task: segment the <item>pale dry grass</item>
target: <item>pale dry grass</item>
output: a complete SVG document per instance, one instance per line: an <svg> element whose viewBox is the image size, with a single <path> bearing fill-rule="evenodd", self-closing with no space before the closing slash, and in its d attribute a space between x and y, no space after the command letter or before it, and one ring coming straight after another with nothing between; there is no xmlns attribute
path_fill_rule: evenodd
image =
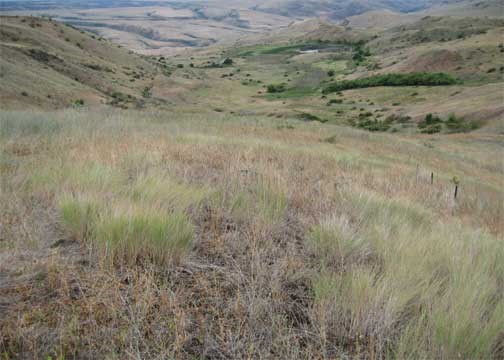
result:
<svg viewBox="0 0 504 360"><path fill-rule="evenodd" d="M293 122L294 129L279 128L272 118L247 119L227 116L103 111L71 111L47 114L5 112L1 114L2 228L0 255L16 268L0 278L1 307L0 348L6 358L252 358L493 358L503 356L502 324L504 320L502 220L503 209L502 168L491 158L499 153L501 138L484 145L475 138L446 137L428 147L424 138L368 134L348 128ZM453 175L461 179L459 199L453 199ZM434 185L430 185L430 172L436 172ZM335 133L331 143L323 141Z"/></svg>

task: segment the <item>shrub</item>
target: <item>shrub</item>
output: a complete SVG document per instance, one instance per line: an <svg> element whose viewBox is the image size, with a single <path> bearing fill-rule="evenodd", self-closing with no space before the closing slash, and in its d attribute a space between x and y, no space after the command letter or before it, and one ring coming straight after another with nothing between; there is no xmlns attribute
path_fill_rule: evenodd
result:
<svg viewBox="0 0 504 360"><path fill-rule="evenodd" d="M342 104L343 102L343 100L341 99L332 99L328 101L327 105L329 106L333 104Z"/></svg>
<svg viewBox="0 0 504 360"><path fill-rule="evenodd" d="M328 76L330 77L334 77L335 75L335 71L333 70L329 70L327 73Z"/></svg>
<svg viewBox="0 0 504 360"><path fill-rule="evenodd" d="M448 119L444 120L437 116L431 114L427 114L424 120L418 124L418 128L423 130L420 132L430 134L440 132L443 128L443 124L448 131L453 133L460 132L466 132L478 129L481 125L481 123L477 121L466 121L462 118L457 117L455 114L450 114Z"/></svg>
<svg viewBox="0 0 504 360"><path fill-rule="evenodd" d="M142 92L142 96L145 98L150 98L152 95L151 90L152 92L152 88L150 87L145 87Z"/></svg>
<svg viewBox="0 0 504 360"><path fill-rule="evenodd" d="M73 102L73 106L77 108L80 107L84 106L84 100L82 99L78 99Z"/></svg>
<svg viewBox="0 0 504 360"><path fill-rule="evenodd" d="M399 74L391 73L352 80L348 80L332 83L323 90L324 93L329 93L352 89L385 86L431 86L452 85L457 83L457 80L451 75L443 73L417 73Z"/></svg>
<svg viewBox="0 0 504 360"><path fill-rule="evenodd" d="M418 127L422 129L426 128L429 126L436 125L442 123L442 121L438 116L434 116L434 115L430 113L428 114L427 114L424 120L418 124Z"/></svg>
<svg viewBox="0 0 504 360"><path fill-rule="evenodd" d="M425 134L432 134L441 132L442 128L442 124L432 124L434 125L425 126L421 132Z"/></svg>
<svg viewBox="0 0 504 360"><path fill-rule="evenodd" d="M285 84L271 84L267 86L267 92L270 93L280 93L286 91L286 87Z"/></svg>
<svg viewBox="0 0 504 360"><path fill-rule="evenodd" d="M358 44L356 45L355 46L355 50L354 54L352 58L355 62L357 64L359 64L365 61L367 57L371 55L369 49L365 48L362 47L362 44Z"/></svg>
<svg viewBox="0 0 504 360"><path fill-rule="evenodd" d="M462 118L458 118L455 114L450 114L448 118L445 122L446 127L449 131L454 133L457 132L469 132L469 131L478 129L481 125L479 122L475 121L466 121Z"/></svg>
<svg viewBox="0 0 504 360"><path fill-rule="evenodd" d="M308 113L304 113L304 112L300 114L299 113L298 118L304 121L318 121L323 123L328 121L327 120L319 118L318 116Z"/></svg>
<svg viewBox="0 0 504 360"><path fill-rule="evenodd" d="M223 60L222 63L224 65L233 65L233 60L231 58L227 58Z"/></svg>
<svg viewBox="0 0 504 360"><path fill-rule="evenodd" d="M359 128L374 132L383 131L387 131L389 130L391 126L389 122L383 121L379 121L376 119L373 120L369 119L364 119L366 120L361 120L355 125Z"/></svg>

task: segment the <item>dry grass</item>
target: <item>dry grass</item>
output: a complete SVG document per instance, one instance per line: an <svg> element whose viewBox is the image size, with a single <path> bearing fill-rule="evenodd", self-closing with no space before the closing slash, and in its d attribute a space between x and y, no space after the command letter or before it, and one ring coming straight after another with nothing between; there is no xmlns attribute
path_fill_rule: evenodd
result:
<svg viewBox="0 0 504 360"><path fill-rule="evenodd" d="M1 112L0 167L2 171L0 261L0 352L4 358L342 358L499 358L503 356L504 274L502 164L495 161L501 149L502 137L477 134L444 137L442 142L424 138L370 134L337 126L292 122L294 129L283 128L273 118L244 118L222 115L102 111L43 113ZM453 200L453 175L461 179L459 199ZM430 173L435 172L435 184L430 185ZM331 143L323 141L335 133Z"/></svg>

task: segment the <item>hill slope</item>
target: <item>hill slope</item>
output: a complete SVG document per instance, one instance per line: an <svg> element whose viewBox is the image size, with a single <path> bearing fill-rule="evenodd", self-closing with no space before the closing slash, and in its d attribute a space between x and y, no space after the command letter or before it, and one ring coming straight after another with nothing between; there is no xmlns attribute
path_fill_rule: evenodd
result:
<svg viewBox="0 0 504 360"><path fill-rule="evenodd" d="M53 21L29 17L0 17L0 24L0 95L1 107L41 107L46 108L65 107L80 99L89 104L112 103L124 106L141 105L145 89L150 87L159 72L157 67L142 58L99 37Z"/></svg>

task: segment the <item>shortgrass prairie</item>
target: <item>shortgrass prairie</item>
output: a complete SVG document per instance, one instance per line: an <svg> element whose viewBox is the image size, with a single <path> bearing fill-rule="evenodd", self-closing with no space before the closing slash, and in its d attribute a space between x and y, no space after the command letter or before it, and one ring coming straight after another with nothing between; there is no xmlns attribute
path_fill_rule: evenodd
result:
<svg viewBox="0 0 504 360"><path fill-rule="evenodd" d="M54 112L0 112L0 159L1 183L0 204L0 352L3 358L285 358L398 358L490 359L504 357L504 250L503 136L480 133L436 136L373 134L350 128L313 122L211 113L146 112L83 109Z"/></svg>

